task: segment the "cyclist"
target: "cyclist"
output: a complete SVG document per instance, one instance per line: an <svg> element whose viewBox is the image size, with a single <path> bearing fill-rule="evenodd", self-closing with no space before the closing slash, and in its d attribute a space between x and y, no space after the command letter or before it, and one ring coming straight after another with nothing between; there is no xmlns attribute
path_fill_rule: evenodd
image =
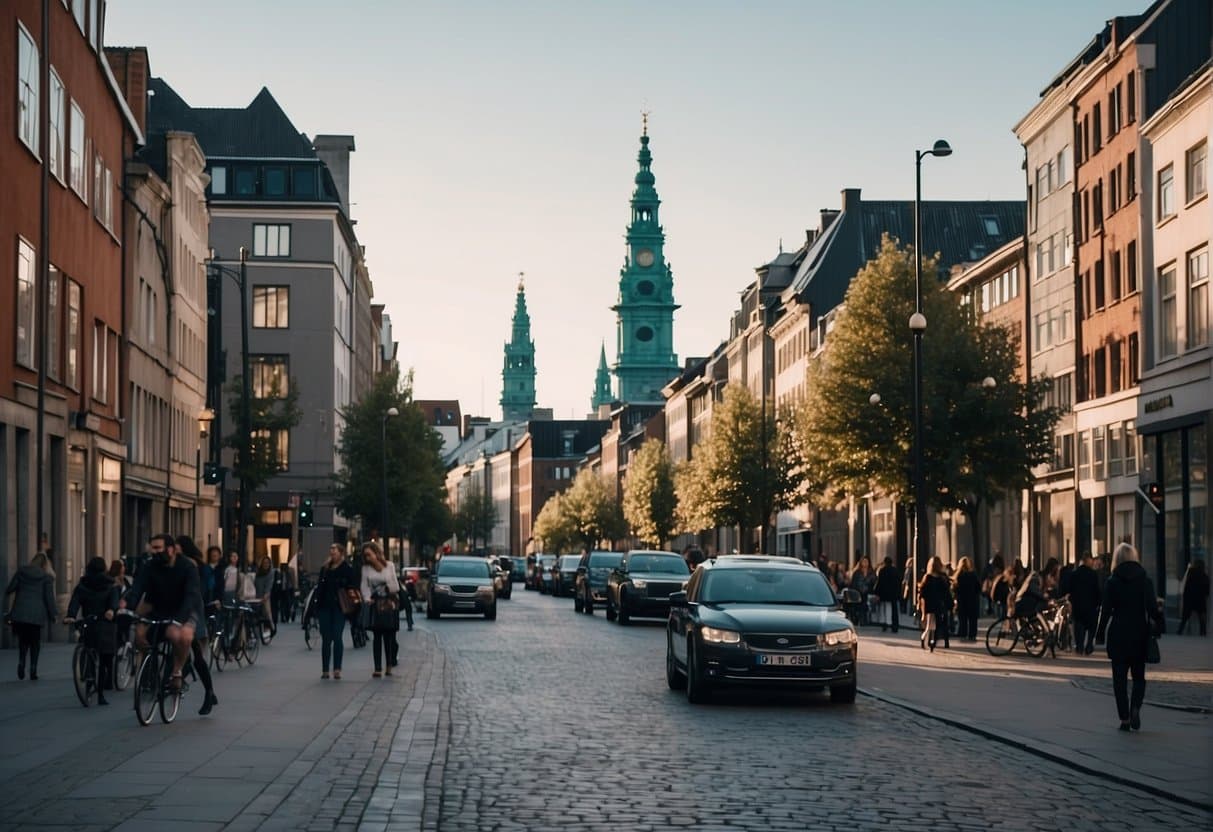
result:
<svg viewBox="0 0 1213 832"><path fill-rule="evenodd" d="M178 554L186 556L194 563L199 575L199 587L203 605L203 616L201 624L191 645L194 666L206 692L200 714L206 715L217 702L207 659L207 643L210 637L209 624L206 614L219 605L214 596L214 572L206 562L202 552L188 535L180 535L176 538Z"/></svg>
<svg viewBox="0 0 1213 832"><path fill-rule="evenodd" d="M182 673L197 632L205 618L197 568L189 558L179 555L175 540L168 534L157 534L149 540L151 558L139 571L126 601L133 603L139 616L174 620L165 630L164 637L173 647L172 671L169 684L176 690L183 684ZM216 702L204 662L194 668L206 688L206 696L200 713L207 714ZM140 623L135 627L136 643L141 651L147 651L147 625Z"/></svg>
<svg viewBox="0 0 1213 832"><path fill-rule="evenodd" d="M103 692L111 686L111 673L116 645L114 617L120 598L120 589L107 573L105 561L102 557L93 557L86 566L85 573L75 588L71 597L64 623L69 624L74 622L78 614L94 617L96 623L85 631L83 638L97 651L100 658L97 681L98 705L108 705Z"/></svg>

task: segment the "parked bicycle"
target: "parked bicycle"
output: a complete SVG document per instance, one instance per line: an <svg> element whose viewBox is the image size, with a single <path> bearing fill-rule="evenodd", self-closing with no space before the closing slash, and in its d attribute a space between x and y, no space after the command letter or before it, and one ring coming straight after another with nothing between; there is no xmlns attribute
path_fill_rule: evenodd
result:
<svg viewBox="0 0 1213 832"><path fill-rule="evenodd" d="M1037 642L1025 646L1029 654L1037 658L1043 657L1047 651L1055 659L1058 649L1065 651L1072 649L1073 635L1071 624L1071 605L1067 598L1062 600L1050 602L1046 608L1037 614L1043 625L1043 637Z"/></svg>
<svg viewBox="0 0 1213 832"><path fill-rule="evenodd" d="M988 627L985 639L986 649L992 656L1004 656L1010 653L1018 643L1023 642L1025 651L1034 656L1041 656L1047 647L1045 643L1047 626L1042 615L1038 612L1028 616L1019 616L1012 613L998 619Z"/></svg>
<svg viewBox="0 0 1213 832"><path fill-rule="evenodd" d="M261 642L256 610L245 602L237 602L233 604L225 604L223 608L226 620L223 644L227 660L243 661L250 665L254 664L258 655Z"/></svg>

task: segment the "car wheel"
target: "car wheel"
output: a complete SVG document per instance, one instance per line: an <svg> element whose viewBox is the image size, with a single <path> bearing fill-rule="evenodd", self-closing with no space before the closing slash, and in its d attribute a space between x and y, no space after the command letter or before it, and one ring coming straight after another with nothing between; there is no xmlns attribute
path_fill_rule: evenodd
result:
<svg viewBox="0 0 1213 832"><path fill-rule="evenodd" d="M580 594L574 594L574 611L577 613L581 613L583 609L583 603L582 598Z"/></svg>
<svg viewBox="0 0 1213 832"><path fill-rule="evenodd" d="M707 680L703 678L696 653L694 638L688 638L685 687L688 702L692 704L701 704L707 702L710 697L710 688Z"/></svg>
<svg viewBox="0 0 1213 832"><path fill-rule="evenodd" d="M592 594L587 591L582 602L582 611L586 614L593 615L594 611L594 603Z"/></svg>
<svg viewBox="0 0 1213 832"><path fill-rule="evenodd" d="M612 622L616 620L616 610L611 600L609 593L608 593L605 610L605 616L607 620Z"/></svg>
<svg viewBox="0 0 1213 832"><path fill-rule="evenodd" d="M626 605L626 595L621 590L619 597L619 604L616 613L617 623L624 626L628 625L630 623L630 619Z"/></svg>
<svg viewBox="0 0 1213 832"><path fill-rule="evenodd" d="M857 679L852 678L851 682L845 685L831 686L830 691L831 702L839 704L854 704L857 693Z"/></svg>
<svg viewBox="0 0 1213 832"><path fill-rule="evenodd" d="M680 690L686 687L687 683L687 678L685 674L678 670L672 647L672 637L667 633L666 677L668 687L672 690Z"/></svg>
<svg viewBox="0 0 1213 832"><path fill-rule="evenodd" d="M485 611L484 618L491 621L496 620L497 616L497 607L494 603L489 609Z"/></svg>

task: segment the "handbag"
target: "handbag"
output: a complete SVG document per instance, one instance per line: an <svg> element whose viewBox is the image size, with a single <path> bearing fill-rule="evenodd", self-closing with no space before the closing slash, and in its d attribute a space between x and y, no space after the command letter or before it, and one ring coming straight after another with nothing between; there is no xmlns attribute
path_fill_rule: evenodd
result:
<svg viewBox="0 0 1213 832"><path fill-rule="evenodd" d="M1156 636L1151 635L1148 640L1145 661L1148 664L1159 664L1161 661L1159 642Z"/></svg>
<svg viewBox="0 0 1213 832"><path fill-rule="evenodd" d="M341 589L338 593L338 600L340 608L343 614L348 617L357 613L362 604L361 596L358 590L353 588L348 587Z"/></svg>
<svg viewBox="0 0 1213 832"><path fill-rule="evenodd" d="M397 630L399 626L398 601L393 595L376 596L373 603L373 612L371 620L371 629L378 630Z"/></svg>

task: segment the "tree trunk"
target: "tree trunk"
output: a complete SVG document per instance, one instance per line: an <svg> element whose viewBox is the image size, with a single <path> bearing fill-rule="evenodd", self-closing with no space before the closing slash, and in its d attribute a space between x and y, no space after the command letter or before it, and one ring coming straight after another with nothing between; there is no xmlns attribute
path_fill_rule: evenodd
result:
<svg viewBox="0 0 1213 832"><path fill-rule="evenodd" d="M971 532L974 568L980 572L988 559L988 552L984 551L982 545L982 537L978 531L981 501L976 500L971 503L966 502L962 509L970 524Z"/></svg>

